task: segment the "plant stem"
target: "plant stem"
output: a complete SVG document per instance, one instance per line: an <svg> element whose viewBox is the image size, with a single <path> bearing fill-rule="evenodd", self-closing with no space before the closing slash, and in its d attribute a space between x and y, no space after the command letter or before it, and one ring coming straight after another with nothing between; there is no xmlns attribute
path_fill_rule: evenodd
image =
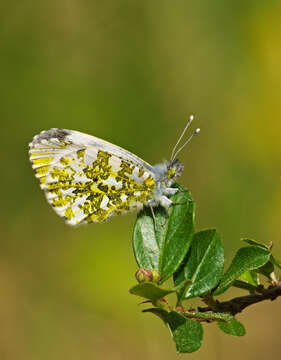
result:
<svg viewBox="0 0 281 360"><path fill-rule="evenodd" d="M270 287L259 293L252 294L245 296L233 298L233 299L228 301L222 302L216 301L216 312L225 312L234 315L243 311L247 307L254 304L265 300L269 300L273 301L274 300L281 295L281 285L279 282L278 286ZM204 312L213 311L213 309L210 306L206 307L198 307L199 312Z"/></svg>
<svg viewBox="0 0 281 360"><path fill-rule="evenodd" d="M194 320L201 321L211 322L214 321L230 321L233 317L230 315L226 313L221 313L215 312L209 311L211 312L195 312L185 311L180 313L185 317L187 317Z"/></svg>

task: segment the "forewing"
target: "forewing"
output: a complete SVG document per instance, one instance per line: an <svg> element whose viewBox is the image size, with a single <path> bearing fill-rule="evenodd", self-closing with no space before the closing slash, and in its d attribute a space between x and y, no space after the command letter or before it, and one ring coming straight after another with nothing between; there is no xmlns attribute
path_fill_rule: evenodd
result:
<svg viewBox="0 0 281 360"><path fill-rule="evenodd" d="M30 159L36 175L39 179L41 188L45 191L48 200L58 214L66 219L69 224L74 225L84 222L101 222L116 214L121 214L134 209L139 209L149 198L155 186L155 181L150 165L134 155L121 148L92 136L70 130L52 129L36 135L30 145Z"/></svg>

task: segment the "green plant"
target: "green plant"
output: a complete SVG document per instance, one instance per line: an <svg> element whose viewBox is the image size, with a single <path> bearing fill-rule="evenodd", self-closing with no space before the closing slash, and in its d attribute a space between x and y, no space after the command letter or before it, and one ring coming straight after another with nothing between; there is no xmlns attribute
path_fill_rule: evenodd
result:
<svg viewBox="0 0 281 360"><path fill-rule="evenodd" d="M203 334L202 323L216 322L221 330L230 335L241 336L245 334L245 328L234 316L253 304L268 299L273 300L281 295L281 282L276 279L274 268L281 268L281 263L272 254L272 245L267 246L250 239L242 239L247 244L238 250L227 270L223 273L224 265L224 251L220 236L215 229L194 232L194 211L195 205L189 192L179 185L174 185L180 190L172 197L173 203L167 214L163 208L159 207L154 210L155 220L147 207L138 215L133 234L133 247L135 256L139 269L135 275L139 283L130 289L130 293L145 299L144 304L150 303L150 307L142 311L152 313L161 318L170 330L178 352L183 353L189 353L198 350L202 344ZM250 294L227 301L221 302L215 297L225 292L232 286L247 290ZM196 309L188 308L188 301L192 298L199 298L205 305ZM172 293L176 294L177 300L173 307L165 298ZM161 285L172 277L174 287L166 288ZM269 283L268 288L261 284L260 280L261 274Z"/></svg>

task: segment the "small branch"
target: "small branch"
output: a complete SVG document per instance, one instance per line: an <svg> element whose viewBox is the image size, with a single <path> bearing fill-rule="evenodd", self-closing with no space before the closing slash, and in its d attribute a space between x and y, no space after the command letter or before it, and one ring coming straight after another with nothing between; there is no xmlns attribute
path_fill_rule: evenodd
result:
<svg viewBox="0 0 281 360"><path fill-rule="evenodd" d="M200 312L186 311L182 311L182 309L180 309L183 316L191 319L196 321L205 322L222 321L229 321L233 318L231 315L224 313L212 312L214 311L208 312Z"/></svg>
<svg viewBox="0 0 281 360"><path fill-rule="evenodd" d="M208 307L209 308L213 311L215 312L217 309L217 302L214 298L209 292L208 294L207 294L203 296L202 295L202 300Z"/></svg>
<svg viewBox="0 0 281 360"><path fill-rule="evenodd" d="M279 296L281 296L281 285L280 285L266 289L260 293L252 294L245 296L233 298L233 299L228 301L222 302L216 301L216 312L226 312L234 315L243 311L247 307L251 305L265 300L269 300L273 301ZM214 309L208 306L209 307L197 307L200 312L214 311Z"/></svg>

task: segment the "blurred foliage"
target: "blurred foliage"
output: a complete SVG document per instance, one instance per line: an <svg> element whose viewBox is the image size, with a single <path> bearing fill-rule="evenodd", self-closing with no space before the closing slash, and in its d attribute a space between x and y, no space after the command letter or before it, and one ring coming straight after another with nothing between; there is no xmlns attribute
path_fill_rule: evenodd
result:
<svg viewBox="0 0 281 360"><path fill-rule="evenodd" d="M280 43L281 19L281 1L183 1L106 1L9 1L0 2L0 63L1 73L0 102L2 171L1 182L1 239L0 284L1 288L0 313L2 321L0 341L0 357L5 360L83 359L163 358L175 359L173 344L166 341L166 328L160 328L157 320L148 321L136 310L135 301L126 291L134 282L135 267L131 245L131 236L135 214L113 219L108 223L75 229L67 227L46 202L32 171L27 154L27 143L41 130L56 127L75 129L101 137L132 151L152 164L169 157L172 148L190 113L195 113L196 127L201 127L201 133L180 156L186 167L180 182L189 188L197 204L197 228L216 227L224 239L227 255L239 247L239 238L246 236L264 241L273 241L277 253L281 249L278 227L280 220L280 145L281 47ZM257 305L262 326L256 327L256 307L247 313L247 337L239 340L239 348L233 338L223 337L215 327L205 339L205 345L193 358L222 358L242 355L248 359L264 359L265 354L277 355L280 308L277 302L268 309L266 304Z"/></svg>

